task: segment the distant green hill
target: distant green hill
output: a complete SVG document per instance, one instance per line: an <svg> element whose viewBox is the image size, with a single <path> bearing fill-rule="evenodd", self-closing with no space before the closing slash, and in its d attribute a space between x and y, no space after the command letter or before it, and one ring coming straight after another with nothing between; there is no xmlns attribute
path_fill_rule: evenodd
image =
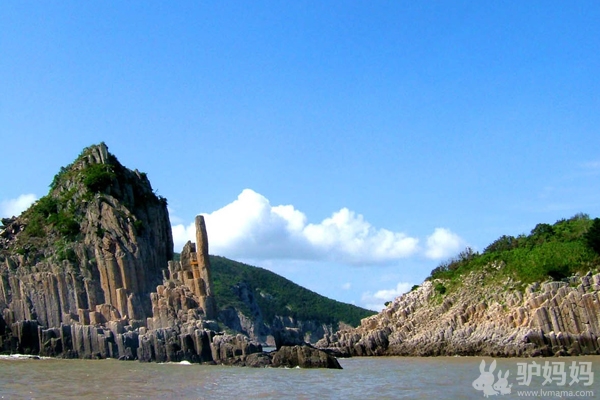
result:
<svg viewBox="0 0 600 400"><path fill-rule="evenodd" d="M600 265L600 219L591 220L587 214L577 214L571 218L559 220L554 224L540 223L527 235L520 235L516 237L504 235L489 245L481 254L468 248L455 257L441 264L432 271L428 280L440 279L447 288L439 284L435 288L442 294L448 289L460 284L461 276L477 270L486 270L486 281L500 283L510 279L511 285L523 287L534 282L566 279L574 274L597 270ZM490 268L493 264L497 268Z"/></svg>
<svg viewBox="0 0 600 400"><path fill-rule="evenodd" d="M218 256L210 256L212 270L213 290L215 294L218 308L223 309L231 306L251 317L251 313L246 303L239 298L233 288L237 283L245 282L255 293L255 298L261 310L265 321L272 321L275 316L288 317L298 320L311 320L336 326L341 322L354 326L358 326L361 319L375 314L375 312L352 305L330 299L302 287L285 278L265 269L248 265Z"/></svg>

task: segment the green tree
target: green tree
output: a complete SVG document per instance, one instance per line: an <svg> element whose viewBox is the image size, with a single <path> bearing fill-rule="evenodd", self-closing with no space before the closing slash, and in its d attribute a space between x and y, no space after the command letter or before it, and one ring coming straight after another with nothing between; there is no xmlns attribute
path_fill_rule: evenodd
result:
<svg viewBox="0 0 600 400"><path fill-rule="evenodd" d="M600 218L595 218L591 226L587 232L584 236L587 245L592 249L598 254L600 254Z"/></svg>
<svg viewBox="0 0 600 400"><path fill-rule="evenodd" d="M498 252L510 250L516 246L517 242L514 236L504 235L485 248L484 253Z"/></svg>

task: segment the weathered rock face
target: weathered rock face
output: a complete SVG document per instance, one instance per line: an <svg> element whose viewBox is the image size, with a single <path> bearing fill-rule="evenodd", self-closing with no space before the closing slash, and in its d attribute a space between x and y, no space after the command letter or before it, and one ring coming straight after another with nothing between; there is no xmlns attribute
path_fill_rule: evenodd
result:
<svg viewBox="0 0 600 400"><path fill-rule="evenodd" d="M101 323L123 319L143 320L152 314L149 294L162 280L162 271L173 256L173 247L166 201L155 196L146 175L126 169L109 153L105 144L87 148L77 160L58 175L48 196L38 201L40 207L33 207L18 218L11 219L0 235L0 306L6 324L27 320L37 320L42 327L55 328L76 322L82 324Z"/></svg>
<svg viewBox="0 0 600 400"><path fill-rule="evenodd" d="M512 287L508 280L500 291L497 286L482 286L484 271L466 276L463 285L463 290L443 296L435 292L432 282L426 282L419 288L398 298L378 315L364 319L358 328L339 331L333 335L327 335L316 345L338 355L398 355L421 356L458 355L516 356L600 354L600 274L571 278L570 282L552 282L530 285L524 292ZM490 268L502 268L502 265L491 265Z"/></svg>
<svg viewBox="0 0 600 400"><path fill-rule="evenodd" d="M164 278L163 284L158 286L156 293L151 293L152 311L153 317L147 319L147 329L154 329L175 327L201 320L206 321L213 321L216 316L216 303L212 291L212 283L210 275L210 262L208 256L208 240L203 216L196 216L196 222L198 246L188 241L184 247L179 261L169 261L167 270L163 272Z"/></svg>
<svg viewBox="0 0 600 400"><path fill-rule="evenodd" d="M157 287L157 293L152 293L153 321L149 320L149 326L154 328L174 326L179 323L201 318L210 320L214 320L217 316L215 299L212 290L212 282L210 274L210 261L208 255L208 239L203 216L196 216L197 245L188 241L184 247L179 261L169 261L168 268L164 273L164 284Z"/></svg>

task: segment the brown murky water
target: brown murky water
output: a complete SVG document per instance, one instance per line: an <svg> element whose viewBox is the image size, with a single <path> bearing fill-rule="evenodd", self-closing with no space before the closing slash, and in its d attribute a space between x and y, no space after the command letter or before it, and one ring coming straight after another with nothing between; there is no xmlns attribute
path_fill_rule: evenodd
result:
<svg viewBox="0 0 600 400"><path fill-rule="evenodd" d="M0 357L0 399L237 399L241 398L356 399L388 398L425 399L484 399L484 392L473 389L472 382L480 376L479 366L482 359L477 357L405 358L357 358L340 360L344 370L266 369L176 364L162 364L97 360L20 359L12 357ZM509 382L513 385L511 394L497 393L494 397L498 399L521 398L516 390L546 390L541 395L527 396L533 398L565 398L567 393L559 394L559 390L575 392L592 389L596 398L600 397L600 357L583 357L577 358L527 359L498 359L496 370L510 371ZM583 386L583 380L573 385L560 386L555 382L542 386L544 377L534 377L530 386L519 386L516 380L518 369L517 362L530 364L533 360L542 365L545 361L565 363L568 381L571 362L592 362L594 382L589 386ZM576 398L590 398L590 393L578 393ZM486 359L488 368L492 359Z"/></svg>

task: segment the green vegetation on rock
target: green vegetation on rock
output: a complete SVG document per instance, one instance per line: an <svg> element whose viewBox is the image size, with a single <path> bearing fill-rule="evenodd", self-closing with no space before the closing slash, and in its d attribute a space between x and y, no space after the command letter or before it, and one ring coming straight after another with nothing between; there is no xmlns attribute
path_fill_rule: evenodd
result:
<svg viewBox="0 0 600 400"><path fill-rule="evenodd" d="M0 250L3 255L18 254L27 257L27 266L43 260L68 261L76 262L77 258L74 249L83 239L87 232L94 232L99 237L103 237L106 230L104 225L98 221L91 223L88 214L91 204L96 212L100 212L102 202L114 209L119 221L130 223L138 236L144 235L147 230L146 221L148 221L147 209L156 205L166 205L166 200L153 192L146 174L129 170L121 164L104 143L86 147L72 163L61 168L52 181L48 194L40 198L18 217L18 225L17 234L10 237L11 244ZM115 203L122 206L115 208Z"/></svg>
<svg viewBox="0 0 600 400"><path fill-rule="evenodd" d="M315 320L323 323L336 325L341 322L354 326L359 325L361 319L375 314L375 312L327 298L300 286L270 271L217 256L210 256L212 271L213 289L219 308L235 307L245 313L249 312L246 305L235 293L233 286L243 281L254 291L255 297L266 321L272 321L275 316L291 317L300 320Z"/></svg>
<svg viewBox="0 0 600 400"><path fill-rule="evenodd" d="M92 192L103 192L112 182L116 177L113 166L105 164L93 164L86 167L83 171L83 184Z"/></svg>
<svg viewBox="0 0 600 400"><path fill-rule="evenodd" d="M586 214L578 214L569 219L562 219L552 225L544 223L538 224L529 235L509 236L504 235L489 245L481 254L468 248L455 257L441 264L432 271L428 280L443 280L446 285L455 286L460 283L460 277L471 272L483 270L487 272L488 280L496 282L508 280L522 286L535 282L551 280L561 280L578 273L583 274L591 270L596 270L600 264L600 219L591 220ZM445 292L436 287L436 291L441 294Z"/></svg>
<svg viewBox="0 0 600 400"><path fill-rule="evenodd" d="M46 236L47 231L53 229L65 237L74 238L79 234L80 228L79 223L72 208L67 207L51 195L48 195L41 198L28 209L24 214L28 221L24 229L24 235L23 239L34 237L41 238Z"/></svg>

